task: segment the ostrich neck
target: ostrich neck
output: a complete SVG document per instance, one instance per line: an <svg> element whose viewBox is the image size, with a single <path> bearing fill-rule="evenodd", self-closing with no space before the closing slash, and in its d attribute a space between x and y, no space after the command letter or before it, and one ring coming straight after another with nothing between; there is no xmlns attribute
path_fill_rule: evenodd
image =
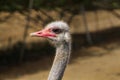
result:
<svg viewBox="0 0 120 80"><path fill-rule="evenodd" d="M49 74L48 80L61 80L63 76L66 66L69 60L71 47L71 43L69 42L63 42L63 44L62 44L56 48L56 53L55 57L51 70Z"/></svg>

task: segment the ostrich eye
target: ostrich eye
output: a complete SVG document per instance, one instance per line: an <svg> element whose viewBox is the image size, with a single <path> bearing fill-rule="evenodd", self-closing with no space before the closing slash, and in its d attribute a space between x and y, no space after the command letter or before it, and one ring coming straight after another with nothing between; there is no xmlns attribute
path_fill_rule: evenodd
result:
<svg viewBox="0 0 120 80"><path fill-rule="evenodd" d="M63 31L60 29L52 29L52 33L53 32L57 34L61 33Z"/></svg>

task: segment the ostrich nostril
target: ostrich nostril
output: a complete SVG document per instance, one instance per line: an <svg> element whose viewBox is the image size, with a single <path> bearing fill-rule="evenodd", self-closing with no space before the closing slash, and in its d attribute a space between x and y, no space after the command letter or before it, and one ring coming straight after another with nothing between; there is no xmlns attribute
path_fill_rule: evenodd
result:
<svg viewBox="0 0 120 80"><path fill-rule="evenodd" d="M42 34L42 32L38 32L37 34Z"/></svg>

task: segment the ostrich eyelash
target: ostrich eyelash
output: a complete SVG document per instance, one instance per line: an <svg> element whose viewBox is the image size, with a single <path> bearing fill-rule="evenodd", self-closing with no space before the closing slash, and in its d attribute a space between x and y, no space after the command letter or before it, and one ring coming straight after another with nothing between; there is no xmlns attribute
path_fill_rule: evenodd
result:
<svg viewBox="0 0 120 80"><path fill-rule="evenodd" d="M57 34L61 33L63 31L61 29L55 28L57 29L52 29L52 33L53 32Z"/></svg>

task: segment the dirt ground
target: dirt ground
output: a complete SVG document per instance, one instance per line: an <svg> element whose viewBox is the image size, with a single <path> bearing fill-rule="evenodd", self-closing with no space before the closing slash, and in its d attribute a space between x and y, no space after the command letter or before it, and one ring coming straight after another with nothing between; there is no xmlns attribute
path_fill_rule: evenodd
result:
<svg viewBox="0 0 120 80"><path fill-rule="evenodd" d="M103 36L99 36L102 38L101 43L95 44L91 46L85 46L83 43L81 46L82 41L81 38L81 34L84 34L83 37L85 34L85 30L84 25L82 20L82 16L77 14L78 15L74 15L70 24L72 34L74 39L73 40L73 47L71 59L65 72L63 80L120 80L120 62L119 64L120 58L120 47L119 34L116 35L112 34L116 32L119 33L119 32L120 22L119 17L116 17L116 13L114 14L113 12L109 13L108 11L101 10L97 11L97 17L95 17L95 12L89 11L91 12L86 13L87 17L88 24L90 32L96 36L96 37L99 35L95 35L97 34L97 32L104 30L101 32ZM46 55L39 57L39 59L31 61L31 60L21 64L9 66L0 65L0 80L47 80L47 77L51 67L54 56L52 55L45 56ZM5 12L0 12L0 37L1 35L0 42L0 49L4 49L4 46L9 47L11 47L19 41L22 41L24 29L26 22L25 17L26 13L23 14L18 12L11 13ZM52 19L51 18L51 15L55 15L55 17L52 16L54 20L58 19L59 13L55 11L49 11L49 17L48 14L43 14L45 13L41 12L32 11L32 16L31 14L32 19L30 25L31 26L28 31L28 33L42 28L40 27L34 27L37 26L42 26L45 24L41 23L48 18ZM36 41L41 40L36 38L34 39L27 37L27 43ZM65 12L65 20L67 21L72 14L70 13ZM107 35L102 33L104 33L106 29L107 29L111 34ZM36 21L40 19L41 19L41 17L43 21ZM120 11L118 10L117 14L118 16ZM114 30L115 27L115 30L113 33L110 31ZM43 51L39 51L40 54ZM114 40L115 36L117 39ZM78 35L75 37L76 33ZM95 38L96 41L98 39L96 38ZM92 32L96 32L96 33L92 33ZM41 15L42 17L38 16ZM25 53L28 54L30 53ZM35 56L30 56L33 57Z"/></svg>
<svg viewBox="0 0 120 80"><path fill-rule="evenodd" d="M117 43L111 43L97 46L85 47L82 48L77 51L77 53L72 52L72 56L69 64L65 72L63 80L120 80L120 62L119 64L120 58L120 47L119 45L120 43L116 42ZM8 68L4 72L0 73L0 76L1 80L47 80L47 78L52 62L51 58L54 58L49 56L50 57L45 57L33 62L29 62L24 64L20 66L16 66ZM85 55L80 55L82 54L87 54Z"/></svg>
<svg viewBox="0 0 120 80"><path fill-rule="evenodd" d="M27 33L27 42L31 42L39 39L32 39L29 37L29 33L32 32L39 30L44 27L45 27L46 24L52 21L61 20L67 21L70 26L70 30L72 34L84 34L86 33L84 21L83 23L82 13L81 15L79 10L78 13L75 14L71 12L65 11L64 11L61 9L57 9L55 10L41 10L39 11L31 10L31 15L30 13L31 18L29 26ZM13 45L19 41L22 41L23 39L24 34L26 25L27 25L26 17L27 13L24 11L21 13L17 11L13 12L6 12L2 11L4 12L0 12L0 37L1 35L0 42L0 50L2 47L6 47L10 45L12 46ZM90 32L96 32L113 28L115 28L119 27L120 23L119 17L120 11L120 10L107 11L105 10L99 10L95 11L87 11L86 13L86 17L88 28ZM62 13L62 17L61 15Z"/></svg>

